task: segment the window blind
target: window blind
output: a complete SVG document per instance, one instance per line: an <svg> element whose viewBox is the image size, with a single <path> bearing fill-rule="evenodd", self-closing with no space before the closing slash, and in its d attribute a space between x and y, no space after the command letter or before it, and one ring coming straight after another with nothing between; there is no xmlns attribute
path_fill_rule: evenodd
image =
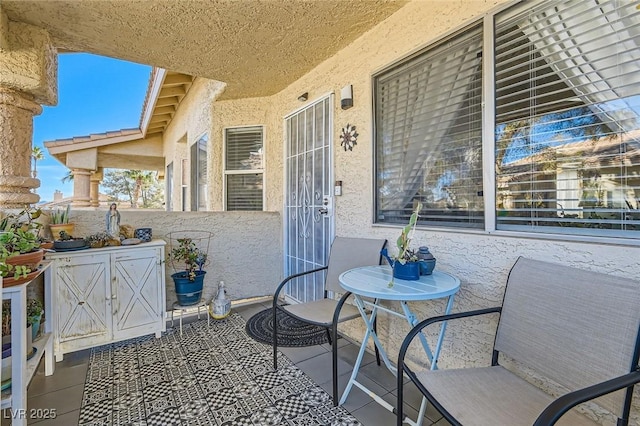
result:
<svg viewBox="0 0 640 426"><path fill-rule="evenodd" d="M263 210L263 128L258 126L226 129L225 134L225 171L226 193L226 210Z"/></svg>
<svg viewBox="0 0 640 426"><path fill-rule="evenodd" d="M640 61L640 13L633 2L583 0L543 2L533 7L528 3L521 8L497 15L495 19L495 64L496 120L495 124L497 229L586 234L590 235L627 236L640 229L640 82L637 65Z"/></svg>
<svg viewBox="0 0 640 426"><path fill-rule="evenodd" d="M482 76L482 31L479 25L469 30L425 51L374 77L375 104L376 170L376 221L387 223L406 223L417 200L424 205L418 223L436 225L482 227L484 222L482 191L481 112Z"/></svg>

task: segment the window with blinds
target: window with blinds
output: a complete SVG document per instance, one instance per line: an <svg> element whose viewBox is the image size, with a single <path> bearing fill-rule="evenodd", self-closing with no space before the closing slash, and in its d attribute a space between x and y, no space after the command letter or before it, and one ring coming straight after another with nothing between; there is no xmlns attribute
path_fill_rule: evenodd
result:
<svg viewBox="0 0 640 426"><path fill-rule="evenodd" d="M191 188L191 211L202 211L207 209L207 142L208 138L205 134L191 146L191 180L190 184Z"/></svg>
<svg viewBox="0 0 640 426"><path fill-rule="evenodd" d="M225 130L225 174L226 210L263 210L263 130L262 126L251 126L253 127L229 128Z"/></svg>
<svg viewBox="0 0 640 426"><path fill-rule="evenodd" d="M406 60L394 67L374 76L375 116L376 223L406 223L416 202L423 202L419 223L429 225L480 228L484 227L484 217L482 169L482 116L481 105L482 83L482 27L478 25Z"/></svg>
<svg viewBox="0 0 640 426"><path fill-rule="evenodd" d="M506 11L495 16L495 144L497 229L537 232L636 237L640 226L640 76L640 13L635 2L611 0L546 1L535 6L528 2L520 8Z"/></svg>

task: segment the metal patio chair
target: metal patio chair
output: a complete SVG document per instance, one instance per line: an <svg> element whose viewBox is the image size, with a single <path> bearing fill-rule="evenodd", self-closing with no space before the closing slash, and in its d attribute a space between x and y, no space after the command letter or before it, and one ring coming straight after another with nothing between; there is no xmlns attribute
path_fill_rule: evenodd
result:
<svg viewBox="0 0 640 426"><path fill-rule="evenodd" d="M405 373L427 399L452 425L511 426L585 425L597 424L572 408L579 404L597 398L594 402L618 417L617 426L628 424L634 384L640 382L639 356L640 346L640 283L633 280L519 257L509 274L502 306L435 317L419 322L406 337L399 352L398 371ZM404 359L412 339L429 324L491 313L500 314L494 345L491 366L415 372L408 367ZM500 353L535 372L536 376L547 378L567 390L559 399L541 390L499 364ZM397 426L403 423L403 374L398 374Z"/></svg>
<svg viewBox="0 0 640 426"><path fill-rule="evenodd" d="M273 351L274 369L277 369L277 328L276 313L278 309L303 322L327 328L329 342L332 347L332 361L333 401L335 407L338 403L337 378L337 327L338 323L360 317L357 307L352 304L344 304L352 293L343 291L339 284L338 277L344 271L361 266L378 265L381 260L380 252L387 242L383 239L372 239L336 237L331 246L328 262L326 266L288 276L276 288L273 299L273 316L274 320ZM324 294L324 299L303 303L286 305L279 303L279 295L284 286L292 279L326 270ZM339 300L328 297L328 292L332 292L334 296L344 293ZM378 364L380 364L378 352L376 347L376 357Z"/></svg>

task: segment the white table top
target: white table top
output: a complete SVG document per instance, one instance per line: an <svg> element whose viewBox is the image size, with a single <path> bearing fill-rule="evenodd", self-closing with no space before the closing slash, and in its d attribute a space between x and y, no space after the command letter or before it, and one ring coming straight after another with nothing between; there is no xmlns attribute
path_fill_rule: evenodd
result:
<svg viewBox="0 0 640 426"><path fill-rule="evenodd" d="M395 278L393 286L389 287L392 277L392 269L386 265L368 266L351 269L339 275L339 281L342 288L355 294L362 296L387 300L393 300L410 301L434 299L449 296L456 293L460 287L460 280L450 274L435 270L431 275L420 276L419 280L412 281Z"/></svg>

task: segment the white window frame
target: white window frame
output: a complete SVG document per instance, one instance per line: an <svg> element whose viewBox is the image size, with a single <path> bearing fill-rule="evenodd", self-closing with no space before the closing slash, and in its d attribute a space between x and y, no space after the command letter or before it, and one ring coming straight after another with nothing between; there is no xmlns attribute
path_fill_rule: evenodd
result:
<svg viewBox="0 0 640 426"><path fill-rule="evenodd" d="M227 197L228 193L227 188L227 176L231 175L252 174L261 174L262 178L262 211L266 211L266 181L265 177L266 161L266 129L264 125L260 124L252 124L254 125L228 126L223 128L223 148L222 153L223 175L223 207L224 211L227 211ZM229 130L240 129L249 129L251 128L260 128L262 132L262 148L263 152L262 159L262 169L235 170L227 170L226 164L227 146L227 134Z"/></svg>

